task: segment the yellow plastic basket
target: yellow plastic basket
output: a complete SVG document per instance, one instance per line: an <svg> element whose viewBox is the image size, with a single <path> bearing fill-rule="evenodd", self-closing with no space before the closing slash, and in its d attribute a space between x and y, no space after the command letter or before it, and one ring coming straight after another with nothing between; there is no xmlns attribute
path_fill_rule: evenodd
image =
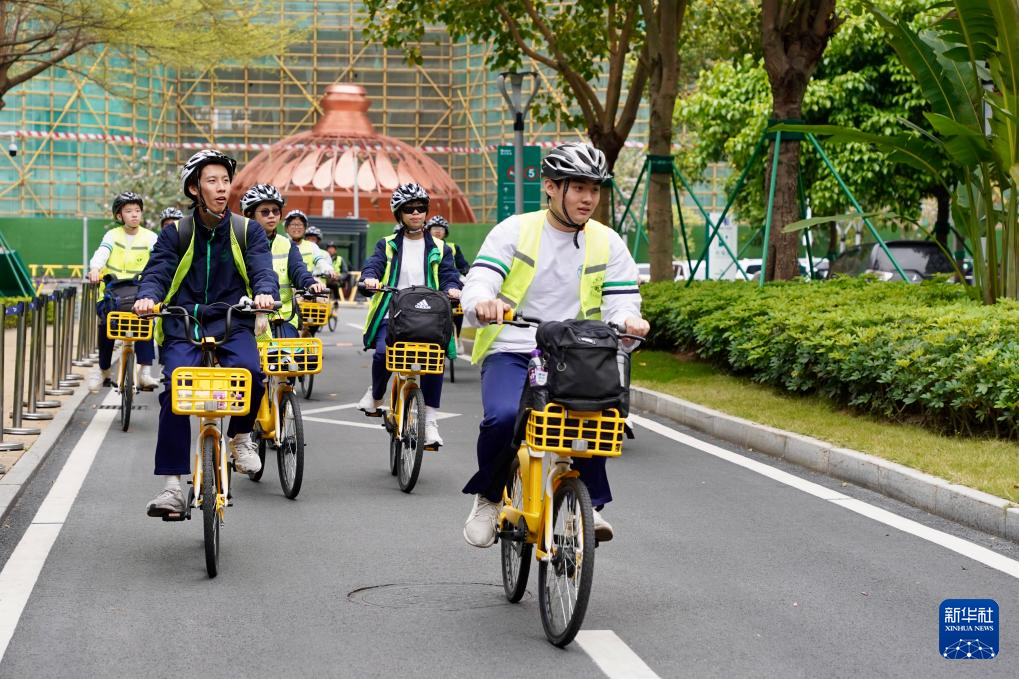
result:
<svg viewBox="0 0 1019 679"><path fill-rule="evenodd" d="M621 455L625 421L614 408L601 412L586 412L568 411L560 405L551 402L543 411L532 411L525 427L526 442L531 449L577 457L597 456L614 457Z"/></svg>
<svg viewBox="0 0 1019 679"><path fill-rule="evenodd" d="M300 301L299 306L300 314L304 325L316 327L324 326L327 322L329 314L329 304L311 301Z"/></svg>
<svg viewBox="0 0 1019 679"><path fill-rule="evenodd" d="M418 374L442 374L444 370L445 351L440 345L404 342L398 342L386 349L386 368L391 372Z"/></svg>
<svg viewBox="0 0 1019 679"><path fill-rule="evenodd" d="M240 416L249 413L252 383L250 373L245 369L216 367L212 368L194 367L179 367L174 370L171 376L171 401L173 414L192 415L200 417L213 417Z"/></svg>
<svg viewBox="0 0 1019 679"><path fill-rule="evenodd" d="M464 312L461 304L459 300L456 300L452 305L452 315L455 317L463 316Z"/></svg>
<svg viewBox="0 0 1019 679"><path fill-rule="evenodd" d="M151 318L142 318L131 312L112 311L106 316L106 331L108 339L127 341L146 341L152 339L153 325Z"/></svg>
<svg viewBox="0 0 1019 679"><path fill-rule="evenodd" d="M263 369L267 375L282 376L289 376L313 374L318 374L322 369L323 341L318 338L272 338L274 339L258 342Z"/></svg>

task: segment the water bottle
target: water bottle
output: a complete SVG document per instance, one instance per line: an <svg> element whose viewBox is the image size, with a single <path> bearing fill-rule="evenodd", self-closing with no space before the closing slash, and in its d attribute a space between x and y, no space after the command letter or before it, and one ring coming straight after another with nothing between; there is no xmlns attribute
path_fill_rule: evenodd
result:
<svg viewBox="0 0 1019 679"><path fill-rule="evenodd" d="M535 348L531 353L531 357L528 364L527 370L529 385L533 388L538 388L545 387L548 377L540 349Z"/></svg>

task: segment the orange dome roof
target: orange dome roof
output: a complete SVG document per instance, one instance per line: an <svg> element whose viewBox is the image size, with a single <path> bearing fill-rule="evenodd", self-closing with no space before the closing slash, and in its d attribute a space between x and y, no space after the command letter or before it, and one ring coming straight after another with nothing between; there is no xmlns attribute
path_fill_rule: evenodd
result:
<svg viewBox="0 0 1019 679"><path fill-rule="evenodd" d="M327 87L322 103L324 114L311 130L286 138L260 153L244 166L237 176L231 194L231 204L236 210L242 193L255 183L268 183L277 187L286 198L286 209L300 209L311 216L323 214L323 199L334 200L333 217L345 217L354 215L354 188L356 183L361 218L377 222L393 221L389 201L393 190L401 183L415 182L424 187L431 197L430 214L442 215L454 223L474 223L476 218L462 191L443 168L422 152L399 140L376 133L366 113L371 104L360 85L339 84Z"/></svg>

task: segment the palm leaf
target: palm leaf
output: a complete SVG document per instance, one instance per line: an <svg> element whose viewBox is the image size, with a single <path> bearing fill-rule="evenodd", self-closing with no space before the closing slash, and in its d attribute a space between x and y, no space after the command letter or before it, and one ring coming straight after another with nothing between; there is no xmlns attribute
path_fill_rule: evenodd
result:
<svg viewBox="0 0 1019 679"><path fill-rule="evenodd" d="M964 48L967 54L966 61L977 62L987 60L995 50L997 30L994 17L986 0L952 0L955 11L946 15L938 24L939 31L948 42L957 44Z"/></svg>

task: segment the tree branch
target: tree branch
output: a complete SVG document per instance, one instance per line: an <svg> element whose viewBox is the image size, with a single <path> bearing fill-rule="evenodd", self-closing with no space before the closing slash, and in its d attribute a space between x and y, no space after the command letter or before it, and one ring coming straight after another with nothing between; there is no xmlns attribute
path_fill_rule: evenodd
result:
<svg viewBox="0 0 1019 679"><path fill-rule="evenodd" d="M615 50L610 52L610 60L607 87L607 96L605 108L605 116L607 120L614 121L618 111L622 90L622 84L629 47L636 18L636 13L631 5L623 25L617 35Z"/></svg>

